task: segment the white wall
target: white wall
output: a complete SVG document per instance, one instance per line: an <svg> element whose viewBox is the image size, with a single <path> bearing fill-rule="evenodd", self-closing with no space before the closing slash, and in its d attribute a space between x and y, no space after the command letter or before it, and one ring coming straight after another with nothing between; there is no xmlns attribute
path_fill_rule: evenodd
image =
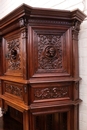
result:
<svg viewBox="0 0 87 130"><path fill-rule="evenodd" d="M80 129L78 130L87 130L87 17L81 25L81 27L79 35L79 61L80 65L79 63L80 76L82 79L82 81L80 83L80 97L83 101L80 105L80 119L79 117L80 125ZM14 0L0 0L0 18L2 18L17 7L23 3L25 3L31 6L36 7L53 8L57 9L61 9L72 10L78 8L83 11L83 12L87 14L87 0L37 0L39 1L35 0L16 0L18 1Z"/></svg>
<svg viewBox="0 0 87 130"><path fill-rule="evenodd" d="M80 130L87 130L87 18L86 18L81 25L79 36L79 63L80 77L82 77L82 81L80 83L80 97L83 101L80 106L80 117L79 115L80 119L79 118L80 124L79 122L80 126ZM87 0L85 0L84 9L84 13L87 14Z"/></svg>

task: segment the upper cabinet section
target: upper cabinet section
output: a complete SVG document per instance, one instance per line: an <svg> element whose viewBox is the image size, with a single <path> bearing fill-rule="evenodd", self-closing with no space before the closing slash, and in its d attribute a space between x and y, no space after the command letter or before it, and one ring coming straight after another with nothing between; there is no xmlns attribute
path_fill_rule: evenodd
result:
<svg viewBox="0 0 87 130"><path fill-rule="evenodd" d="M17 76L27 80L31 78L60 77L72 77L77 78L79 77L78 68L78 34L80 25L86 16L79 10L71 11L73 12L62 10L45 9L39 8L33 8L27 5L23 4L5 17L0 21L0 34L2 38L1 42L2 46L2 75L11 76Z"/></svg>

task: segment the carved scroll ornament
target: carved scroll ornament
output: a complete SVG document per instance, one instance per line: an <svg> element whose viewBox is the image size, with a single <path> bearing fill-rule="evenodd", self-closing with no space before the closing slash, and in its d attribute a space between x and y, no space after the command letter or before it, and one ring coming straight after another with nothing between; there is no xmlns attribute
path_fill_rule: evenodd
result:
<svg viewBox="0 0 87 130"><path fill-rule="evenodd" d="M44 99L57 98L61 98L67 96L68 92L68 87L58 87L60 88L56 87L52 87L54 88L49 88L39 89L35 89L35 99L40 100L40 99Z"/></svg>
<svg viewBox="0 0 87 130"><path fill-rule="evenodd" d="M6 84L5 91L6 92L19 97L23 98L23 92L22 88L16 87L18 86Z"/></svg>

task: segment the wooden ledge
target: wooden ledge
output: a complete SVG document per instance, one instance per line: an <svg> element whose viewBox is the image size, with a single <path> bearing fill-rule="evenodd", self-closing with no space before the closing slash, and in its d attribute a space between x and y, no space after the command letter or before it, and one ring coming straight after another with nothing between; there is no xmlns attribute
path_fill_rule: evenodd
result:
<svg viewBox="0 0 87 130"><path fill-rule="evenodd" d="M70 77L61 77L63 78L57 77L51 77L39 78L41 77L35 78L31 78L28 80L26 80L20 77L10 76L0 76L0 80L2 80L6 81L19 83L23 84L27 84L40 83L50 83L48 82L52 83L53 81L53 83L58 82L74 82L72 81L77 82L81 80L81 78L80 77L76 78Z"/></svg>
<svg viewBox="0 0 87 130"><path fill-rule="evenodd" d="M79 104L83 101L80 99L73 101L72 100L60 101L53 102L45 103L40 103L32 104L30 105L30 109L40 109L43 108L41 109L45 108L58 107L65 106L69 106L74 105L74 106Z"/></svg>
<svg viewBox="0 0 87 130"><path fill-rule="evenodd" d="M8 103L6 104L20 111L21 112L28 111L29 110L29 106L25 105L23 102L19 102L19 100L17 101L18 100L15 101L10 99L10 98L3 96L5 95L0 95L0 98L4 100L6 101L4 102Z"/></svg>

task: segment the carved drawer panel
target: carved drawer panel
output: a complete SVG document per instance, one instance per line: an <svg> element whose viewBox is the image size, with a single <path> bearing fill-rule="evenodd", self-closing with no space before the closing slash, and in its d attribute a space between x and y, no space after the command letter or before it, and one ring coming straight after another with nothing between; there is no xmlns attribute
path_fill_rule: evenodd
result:
<svg viewBox="0 0 87 130"><path fill-rule="evenodd" d="M72 84L70 83L54 83L50 84L51 83L47 84L38 84L32 85L31 89L32 93L31 97L33 94L32 102L43 102L47 100L47 101L62 100L71 100L72 98L72 93L71 95L72 89Z"/></svg>
<svg viewBox="0 0 87 130"><path fill-rule="evenodd" d="M28 93L27 90L27 86L25 85L16 83L4 81L3 86L4 86L3 89L3 94L4 96L13 100L18 100L24 102L26 105L27 101L27 97Z"/></svg>

